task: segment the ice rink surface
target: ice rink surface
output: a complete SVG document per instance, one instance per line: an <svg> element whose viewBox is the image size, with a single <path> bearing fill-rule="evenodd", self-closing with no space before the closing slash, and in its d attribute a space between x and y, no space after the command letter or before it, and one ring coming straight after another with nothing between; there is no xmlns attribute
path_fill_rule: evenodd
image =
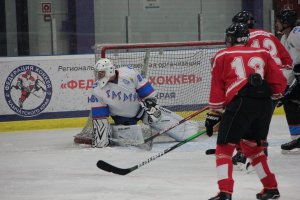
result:
<svg viewBox="0 0 300 200"><path fill-rule="evenodd" d="M196 142L190 142L149 163L125 176L108 173L97 168L95 163L100 159L119 167L128 168L140 163L157 154L175 143L156 143L151 151L147 151L134 147L112 147L101 149L95 149L79 146L73 144L73 136L78 133L81 129L65 129L61 130L34 131L11 133L0 133L0 200L158 200L206 200L217 193L215 157L205 155L205 149L215 147L215 137L209 138L203 135L198 138ZM282 200L296 200L300 199L299 187L300 183L300 155L282 155L280 145L290 140L288 133L288 128L284 116L273 116L269 137L269 161L271 169L276 175ZM233 200L255 200L255 194L261 190L262 186L254 172L248 173L244 171L234 171L235 184Z"/></svg>

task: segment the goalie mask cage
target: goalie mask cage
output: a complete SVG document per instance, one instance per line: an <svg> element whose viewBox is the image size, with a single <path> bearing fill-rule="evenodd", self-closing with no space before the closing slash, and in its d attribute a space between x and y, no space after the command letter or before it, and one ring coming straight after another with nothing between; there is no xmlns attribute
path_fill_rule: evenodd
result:
<svg viewBox="0 0 300 200"><path fill-rule="evenodd" d="M106 58L110 59L116 68L131 66L137 70L145 77L147 77L157 92L157 96L158 104L184 117L203 106L208 104L210 88L211 74L211 60L217 51L224 48L224 41L199 41L195 42L146 43L128 44L95 44L95 62L102 58ZM75 136L75 143L91 143L83 141L91 137L93 129L91 116L90 115L88 121L82 131ZM192 120L197 120L203 124L203 115Z"/></svg>

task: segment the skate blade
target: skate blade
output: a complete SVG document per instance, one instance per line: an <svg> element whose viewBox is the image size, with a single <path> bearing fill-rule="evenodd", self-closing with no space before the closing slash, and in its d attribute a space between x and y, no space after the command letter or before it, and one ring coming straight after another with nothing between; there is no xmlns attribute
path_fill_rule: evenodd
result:
<svg viewBox="0 0 300 200"><path fill-rule="evenodd" d="M251 174L256 173L255 169L251 166L252 167L247 167L249 168L245 170L247 170L247 174Z"/></svg>
<svg viewBox="0 0 300 200"><path fill-rule="evenodd" d="M233 170L236 171L246 171L246 167L245 169L246 165L246 164L241 163L237 163L237 165L233 165Z"/></svg>
<svg viewBox="0 0 300 200"><path fill-rule="evenodd" d="M300 150L298 147L297 149L289 150L282 150L282 152L281 153L285 155L293 155L300 154Z"/></svg>
<svg viewBox="0 0 300 200"><path fill-rule="evenodd" d="M249 161L246 165L247 174L251 174L256 172L252 165L251 165Z"/></svg>
<svg viewBox="0 0 300 200"><path fill-rule="evenodd" d="M251 165L247 167L247 165L242 163L238 163L237 165L233 165L233 170L236 171L247 172L245 173L250 174L255 173L255 170Z"/></svg>

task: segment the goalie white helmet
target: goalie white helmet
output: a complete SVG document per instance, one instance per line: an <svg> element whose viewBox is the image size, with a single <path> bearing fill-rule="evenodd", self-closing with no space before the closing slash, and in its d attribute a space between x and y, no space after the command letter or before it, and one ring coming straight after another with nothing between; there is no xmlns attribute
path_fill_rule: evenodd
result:
<svg viewBox="0 0 300 200"><path fill-rule="evenodd" d="M109 80L109 79L115 75L115 68L111 61L110 60L106 58L101 58L103 59L98 60L96 64L95 65L95 71L96 81L97 79L100 86L101 87L105 86Z"/></svg>

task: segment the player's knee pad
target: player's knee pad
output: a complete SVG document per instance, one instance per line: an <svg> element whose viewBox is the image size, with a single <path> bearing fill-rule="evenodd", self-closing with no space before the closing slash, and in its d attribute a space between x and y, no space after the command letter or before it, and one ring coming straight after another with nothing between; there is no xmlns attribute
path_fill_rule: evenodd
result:
<svg viewBox="0 0 300 200"><path fill-rule="evenodd" d="M132 145L140 144L144 143L144 139L141 126L139 125L112 125L112 136L111 140L116 144L121 145L131 144Z"/></svg>
<svg viewBox="0 0 300 200"><path fill-rule="evenodd" d="M236 147L236 145L234 144L228 143L230 144L218 144L216 148L216 156L219 157L230 158L230 160Z"/></svg>
<svg viewBox="0 0 300 200"><path fill-rule="evenodd" d="M262 145L258 145L256 141L242 139L240 143L241 149L245 156L251 160L252 160L260 156L264 155L264 146Z"/></svg>

